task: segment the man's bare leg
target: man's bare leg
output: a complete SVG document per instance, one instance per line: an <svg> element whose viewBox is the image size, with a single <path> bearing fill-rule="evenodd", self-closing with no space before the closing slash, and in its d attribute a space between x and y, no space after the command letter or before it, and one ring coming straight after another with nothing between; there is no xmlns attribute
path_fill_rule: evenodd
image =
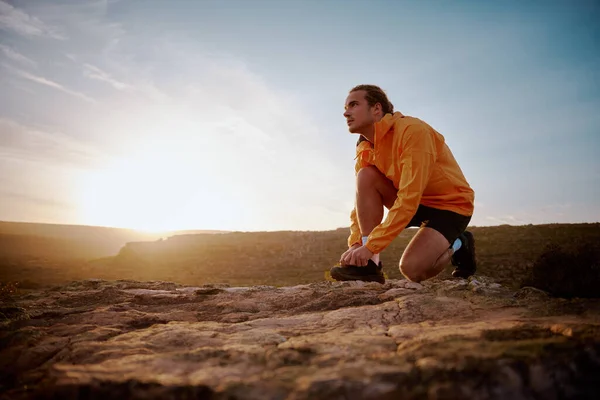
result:
<svg viewBox="0 0 600 400"><path fill-rule="evenodd" d="M421 227L406 248L400 260L400 269L403 275L408 279L415 282L419 282L433 277L439 274L450 263L453 252L447 239L439 232L432 228L426 227Z"/></svg>
<svg viewBox="0 0 600 400"><path fill-rule="evenodd" d="M375 167L371 166L360 169L357 175L356 202L356 210L358 221L362 236L368 236L375 227L381 223L384 213L384 207L391 208L397 196L397 190L391 181ZM379 262L378 255L373 255L374 262Z"/></svg>
<svg viewBox="0 0 600 400"><path fill-rule="evenodd" d="M403 253L400 263L400 270L407 279L417 282L428 279L437 275L450 263L453 252L448 241L440 232L428 227L422 227L415 235ZM357 175L356 208L358 221L362 236L368 236L375 227L380 224L383 218L384 211L383 207L391 208L397 197L397 190L391 181L375 167L370 166L361 169Z"/></svg>

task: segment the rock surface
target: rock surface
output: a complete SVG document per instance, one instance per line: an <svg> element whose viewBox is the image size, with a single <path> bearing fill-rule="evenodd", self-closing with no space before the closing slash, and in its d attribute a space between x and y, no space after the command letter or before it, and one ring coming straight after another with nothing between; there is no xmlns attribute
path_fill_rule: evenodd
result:
<svg viewBox="0 0 600 400"><path fill-rule="evenodd" d="M464 280L432 280L421 285L403 280L389 280L385 285L357 282L323 282L291 287L231 287L215 285L191 287L165 282L106 281L90 280L21 295L0 307L0 392L3 399L43 398L48 399L191 399L453 399L534 399L597 398L600 388L600 299L555 299L536 289L510 290L483 276Z"/></svg>

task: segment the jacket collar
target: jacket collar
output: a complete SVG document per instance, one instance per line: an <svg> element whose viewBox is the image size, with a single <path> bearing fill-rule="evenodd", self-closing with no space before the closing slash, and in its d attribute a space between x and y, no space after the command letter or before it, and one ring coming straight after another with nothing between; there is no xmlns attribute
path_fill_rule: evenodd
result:
<svg viewBox="0 0 600 400"><path fill-rule="evenodd" d="M404 117L403 113L398 112L392 113L394 114L389 113L385 115L382 119L374 124L375 130L375 142L377 142L383 138L388 132L392 131L393 126L399 119Z"/></svg>

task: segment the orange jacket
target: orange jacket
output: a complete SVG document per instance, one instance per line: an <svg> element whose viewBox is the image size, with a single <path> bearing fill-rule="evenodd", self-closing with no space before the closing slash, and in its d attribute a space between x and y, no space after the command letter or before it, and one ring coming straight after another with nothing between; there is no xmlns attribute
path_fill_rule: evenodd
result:
<svg viewBox="0 0 600 400"><path fill-rule="evenodd" d="M376 254L384 250L406 226L415 214L420 204L439 209L452 211L465 216L472 216L474 208L474 192L469 185L445 141L444 137L423 121L397 112L393 114L386 114L375 126L374 145L365 140L359 143L356 150L356 174L363 167L373 165L390 179L398 190L397 199L389 211L385 220L370 233L366 246L372 252ZM351 232L348 242L349 247L362 241L355 209L351 213Z"/></svg>

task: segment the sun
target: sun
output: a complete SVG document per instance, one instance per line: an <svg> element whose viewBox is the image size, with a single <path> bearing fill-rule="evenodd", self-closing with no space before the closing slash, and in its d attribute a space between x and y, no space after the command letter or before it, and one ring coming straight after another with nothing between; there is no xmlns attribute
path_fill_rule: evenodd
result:
<svg viewBox="0 0 600 400"><path fill-rule="evenodd" d="M79 203L82 215L87 224L107 226L124 227L145 231L169 230L169 218L176 208L170 204L173 199L173 189L177 182L177 178L170 180L164 178L174 172L162 167L160 162L151 162L151 160L129 159L122 159L104 168L87 174L81 189L81 199Z"/></svg>
<svg viewBox="0 0 600 400"><path fill-rule="evenodd" d="M87 173L80 187L80 198L78 202L81 216L85 224L128 228L152 233L192 228L196 223L211 221L204 216L209 213L220 212L220 205L202 192L204 188L197 174L198 169L181 162L175 157L154 153L146 156L129 157L118 160L100 169Z"/></svg>
<svg viewBox="0 0 600 400"><path fill-rule="evenodd" d="M232 138L210 133L218 132L218 126L183 116L177 119L174 115L162 121L159 117L156 123L147 122L119 128L123 133L124 140L120 147L118 157L114 152L97 168L82 172L75 189L78 218L81 223L91 225L119 227L148 232L161 232L179 230L248 230L262 222L262 217L269 206L264 204L255 193L256 183L247 178L260 175L261 171L252 154L245 148L232 146L226 142ZM143 136L126 137L129 131L144 132Z"/></svg>

